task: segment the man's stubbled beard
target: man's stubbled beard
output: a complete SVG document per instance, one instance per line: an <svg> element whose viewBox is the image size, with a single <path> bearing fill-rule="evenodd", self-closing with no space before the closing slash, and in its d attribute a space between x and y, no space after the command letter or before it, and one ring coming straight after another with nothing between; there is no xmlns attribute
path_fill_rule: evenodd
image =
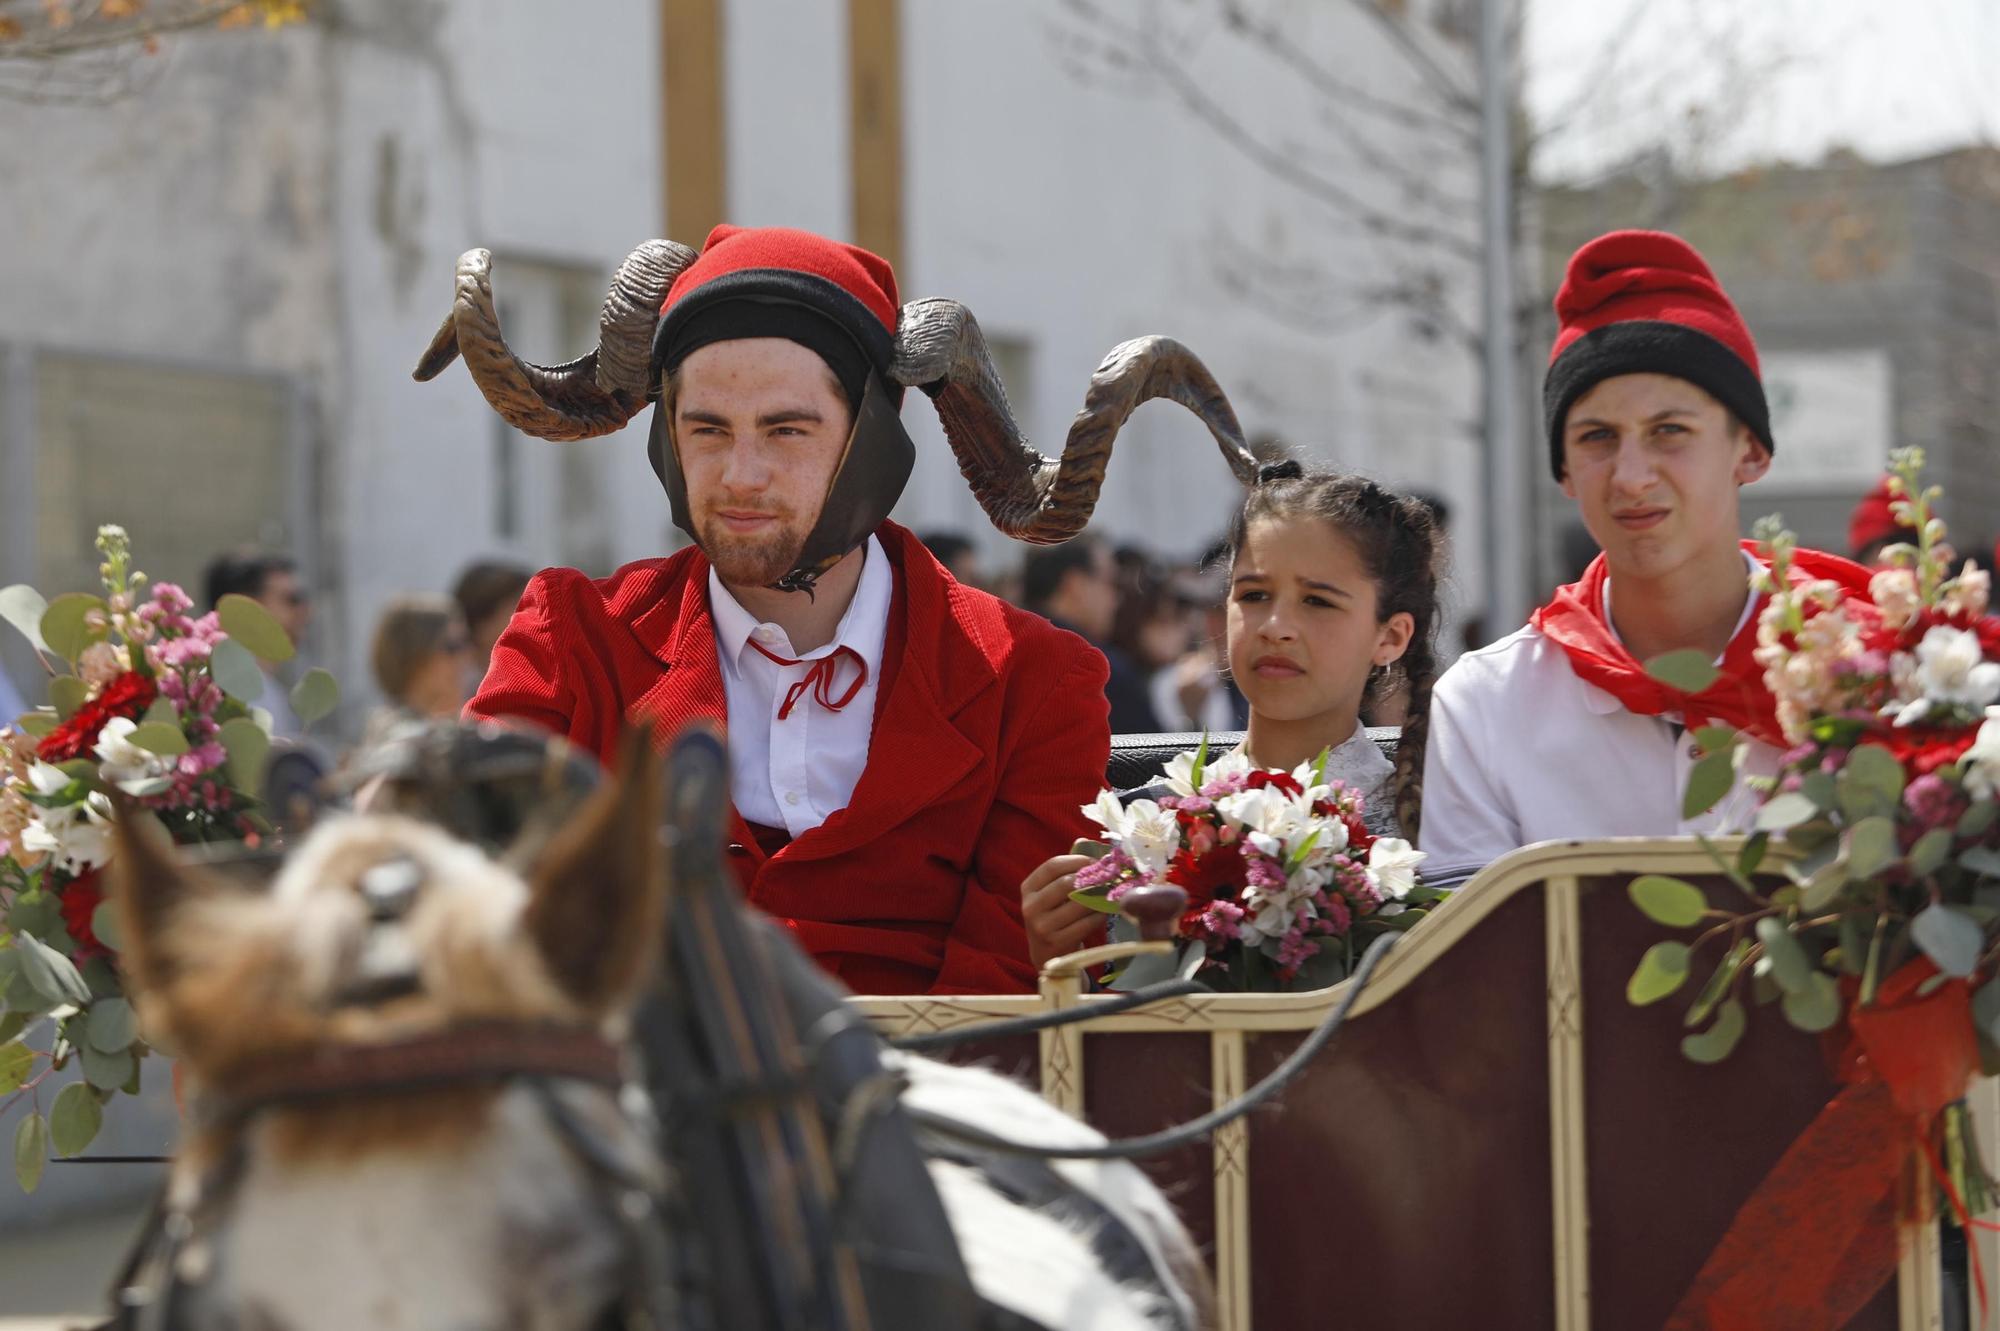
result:
<svg viewBox="0 0 2000 1331"><path fill-rule="evenodd" d="M702 521L698 544L725 585L744 587L771 586L795 567L802 552L808 531L784 519L777 530L761 538L745 538L728 533L719 519L710 516Z"/></svg>

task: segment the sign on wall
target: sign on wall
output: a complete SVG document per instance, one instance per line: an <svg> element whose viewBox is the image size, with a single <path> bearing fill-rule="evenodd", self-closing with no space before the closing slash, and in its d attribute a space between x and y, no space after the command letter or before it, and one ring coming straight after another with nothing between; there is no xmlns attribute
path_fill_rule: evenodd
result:
<svg viewBox="0 0 2000 1331"><path fill-rule="evenodd" d="M1760 356L1763 382L1771 411L1773 433L1778 445L1766 486L1787 491L1863 493L1883 474L1890 449L1894 446L1892 367L1885 348L1802 352L1767 352Z"/></svg>

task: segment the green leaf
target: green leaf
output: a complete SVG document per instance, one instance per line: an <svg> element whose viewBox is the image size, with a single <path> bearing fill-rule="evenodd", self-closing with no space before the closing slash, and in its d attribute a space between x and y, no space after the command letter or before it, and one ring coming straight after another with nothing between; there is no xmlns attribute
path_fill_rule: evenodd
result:
<svg viewBox="0 0 2000 1331"><path fill-rule="evenodd" d="M1878 815L1863 818L1848 831L1846 839L1846 857L1850 877L1860 880L1870 879L1896 861L1900 855L1894 824L1889 817Z"/></svg>
<svg viewBox="0 0 2000 1331"><path fill-rule="evenodd" d="M246 595L230 594L219 599L215 608L223 631L257 657L274 664L289 660L296 650L289 636L262 604Z"/></svg>
<svg viewBox="0 0 2000 1331"><path fill-rule="evenodd" d="M0 1095L6 1095L18 1089L26 1081L34 1067L34 1053L27 1045L17 1040L0 1045Z"/></svg>
<svg viewBox="0 0 2000 1331"><path fill-rule="evenodd" d="M1680 879L1659 875L1646 875L1634 880L1627 889L1635 905L1653 921L1674 928L1685 928L1698 923L1707 908L1706 898L1700 889Z"/></svg>
<svg viewBox="0 0 2000 1331"><path fill-rule="evenodd" d="M252 719L238 717L223 724L218 731L218 738L228 755L228 767L232 783L239 789L254 794L260 793L263 787L265 765L270 746L268 733Z"/></svg>
<svg viewBox="0 0 2000 1331"><path fill-rule="evenodd" d="M108 624L93 628L87 621L92 614L108 615L108 605L101 597L85 593L68 593L58 597L48 605L40 624L42 638L53 653L74 664L87 646L108 637Z"/></svg>
<svg viewBox="0 0 2000 1331"><path fill-rule="evenodd" d="M1972 805L1959 819L1956 829L1957 836L1962 839L1972 839L1982 836L1991 829L2000 813L2000 804L1992 800L1986 800Z"/></svg>
<svg viewBox="0 0 2000 1331"><path fill-rule="evenodd" d="M173 701L165 696L158 696L141 717L142 724L159 723L170 725L178 730L180 726L180 713Z"/></svg>
<svg viewBox="0 0 2000 1331"><path fill-rule="evenodd" d="M1747 1015L1740 1002L1731 999L1721 1005L1714 1023L1705 1031L1684 1037L1681 1045L1684 1055L1693 1061L1706 1064L1717 1063L1732 1052L1747 1028Z"/></svg>
<svg viewBox="0 0 2000 1331"><path fill-rule="evenodd" d="M1119 905L1110 901L1103 890L1077 889L1069 893L1069 899L1094 911L1114 916L1121 913Z"/></svg>
<svg viewBox="0 0 2000 1331"><path fill-rule="evenodd" d="M1708 725L1696 729L1693 733L1694 742L1705 752L1717 752L1734 747L1738 741L1738 732L1731 727L1724 725Z"/></svg>
<svg viewBox="0 0 2000 1331"><path fill-rule="evenodd" d="M1837 785L1832 776L1826 772L1815 771L1808 774L1802 779L1799 793L1811 800L1820 811L1830 811L1836 806L1838 799Z"/></svg>
<svg viewBox="0 0 2000 1331"><path fill-rule="evenodd" d="M1628 1001L1637 1006L1647 1005L1676 992L1687 979L1691 952L1687 945L1677 941L1662 941L1648 949L1628 982L1627 991Z"/></svg>
<svg viewBox="0 0 2000 1331"><path fill-rule="evenodd" d="M135 1069L136 1058L129 1050L105 1052L85 1044L79 1050L85 1079L90 1086L108 1093L115 1092L129 1081Z"/></svg>
<svg viewBox="0 0 2000 1331"><path fill-rule="evenodd" d="M1707 754L1695 763L1690 772L1682 810L1682 817L1691 819L1710 809L1725 796L1734 783L1736 774L1731 755L1728 751Z"/></svg>
<svg viewBox="0 0 2000 1331"><path fill-rule="evenodd" d="M106 899L93 908L90 923L91 931L102 945L113 952L123 952L122 933L119 914L113 901Z"/></svg>
<svg viewBox="0 0 2000 1331"><path fill-rule="evenodd" d="M1909 924L1910 938L1944 974L1959 977L1970 976L1975 970L1984 945L1984 933L1976 921L1962 910L1943 905L1932 905L1918 912Z"/></svg>
<svg viewBox="0 0 2000 1331"><path fill-rule="evenodd" d="M1739 878L1747 880L1762 866L1770 843L1770 838L1766 833L1759 832L1746 839L1739 853L1736 865L1736 873Z"/></svg>
<svg viewBox="0 0 2000 1331"><path fill-rule="evenodd" d="M0 1011L0 1046L12 1042L25 1030L30 1021L30 1014L25 1012L11 1011Z"/></svg>
<svg viewBox="0 0 2000 1331"><path fill-rule="evenodd" d="M232 638L214 644L210 658L210 672L219 687L231 698L247 704L261 696L266 682L264 672L249 649Z"/></svg>
<svg viewBox="0 0 2000 1331"><path fill-rule="evenodd" d="M38 1112L31 1112L17 1127L14 1139L14 1157L16 1176L24 1192L32 1194L39 1184L46 1161L48 1147L46 1122Z"/></svg>
<svg viewBox="0 0 2000 1331"><path fill-rule="evenodd" d="M43 597L27 584L14 584L0 589L0 617L23 634L38 652L46 652L50 649L41 635L40 626L48 606Z"/></svg>
<svg viewBox="0 0 2000 1331"><path fill-rule="evenodd" d="M1709 656L1695 648L1664 653L1645 662L1646 673L1656 680L1684 693L1697 694L1707 689L1716 681L1720 673Z"/></svg>
<svg viewBox="0 0 2000 1331"><path fill-rule="evenodd" d="M1850 882L1852 878L1847 860L1835 857L1823 865L1805 882L1798 906L1804 912L1816 914L1834 901L1838 895Z"/></svg>
<svg viewBox="0 0 2000 1331"><path fill-rule="evenodd" d="M1727 995L1736 976L1741 969L1753 946L1748 939L1739 939L1718 965L1685 1017L1685 1025L1692 1028L1703 1023Z"/></svg>
<svg viewBox="0 0 2000 1331"><path fill-rule="evenodd" d="M1848 911L1841 916L1839 925L1841 969L1846 973L1857 976L1861 974L1868 947L1868 931L1865 921L1857 914Z"/></svg>
<svg viewBox="0 0 2000 1331"><path fill-rule="evenodd" d="M2000 1046L2000 979L1994 979L1982 986L1973 994L1971 1005L1976 1024L1987 1042Z"/></svg>
<svg viewBox="0 0 2000 1331"><path fill-rule="evenodd" d="M1804 988L1786 993L1782 1002L1782 1009L1787 1019L1795 1028L1808 1033L1819 1033L1832 1027L1839 1019L1841 1011L1838 988L1833 978L1819 971L1812 971Z"/></svg>
<svg viewBox="0 0 2000 1331"><path fill-rule="evenodd" d="M1943 867L1950 855L1954 839L1954 832L1948 828L1933 828L1920 837L1909 852L1910 871L1919 878L1929 877Z"/></svg>
<svg viewBox="0 0 2000 1331"><path fill-rule="evenodd" d="M160 756L177 757L190 751L188 741L178 725L161 722L147 722L136 727L128 736L128 741L138 747Z"/></svg>
<svg viewBox="0 0 2000 1331"><path fill-rule="evenodd" d="M1818 816L1820 808L1803 793L1791 792L1775 796L1759 810L1755 822L1757 828L1764 831L1784 831Z"/></svg>
<svg viewBox="0 0 2000 1331"><path fill-rule="evenodd" d="M80 975L69 959L31 934L17 934L14 947L20 952L23 976L38 995L53 1005L68 1003L81 1005L89 1001L89 992Z"/></svg>
<svg viewBox="0 0 2000 1331"><path fill-rule="evenodd" d="M1804 947L1784 921L1774 916L1765 916L1757 921L1756 934L1770 963L1772 977L1788 995L1803 991L1817 972Z"/></svg>
<svg viewBox="0 0 2000 1331"><path fill-rule="evenodd" d="M310 725L333 712L339 701L339 689L333 675L325 669L316 667L307 671L291 691L291 704L302 725Z"/></svg>
<svg viewBox="0 0 2000 1331"><path fill-rule="evenodd" d="M8 918L8 927L18 933L26 934L45 940L61 921L60 906L52 894L38 888L16 898Z"/></svg>
<svg viewBox="0 0 2000 1331"><path fill-rule="evenodd" d="M50 698L59 719L68 720L83 705L87 696L87 687L82 679L72 675L59 675L51 679L49 689Z"/></svg>
<svg viewBox="0 0 2000 1331"><path fill-rule="evenodd" d="M123 987L116 971L105 957L93 957L80 968L84 979L94 1001L123 995Z"/></svg>
<svg viewBox="0 0 2000 1331"><path fill-rule="evenodd" d="M1851 750L1842 772L1849 781L1858 782L1892 803L1901 798L1906 780L1902 765L1890 751L1874 743L1862 743Z"/></svg>
<svg viewBox="0 0 2000 1331"><path fill-rule="evenodd" d="M15 720L14 727L32 738L39 739L54 731L60 723L60 717L52 711L38 709L24 714Z"/></svg>
<svg viewBox="0 0 2000 1331"><path fill-rule="evenodd" d="M1973 847L1961 853L1958 863L1967 870L1983 877L2000 878L2000 850L1984 847Z"/></svg>
<svg viewBox="0 0 2000 1331"><path fill-rule="evenodd" d="M72 1158L87 1148L97 1135L102 1125L102 1105L89 1085L73 1083L64 1087L55 1100L49 1117L49 1137L58 1155Z"/></svg>
<svg viewBox="0 0 2000 1331"><path fill-rule="evenodd" d="M1208 750L1208 734L1204 730L1191 766L1190 783L1198 792L1201 788L1206 769Z"/></svg>
<svg viewBox="0 0 2000 1331"><path fill-rule="evenodd" d="M105 998L93 1002L87 1012L85 1023L85 1038L89 1045L105 1053L115 1053L127 1051L138 1036L136 1016L129 1003L124 998Z"/></svg>

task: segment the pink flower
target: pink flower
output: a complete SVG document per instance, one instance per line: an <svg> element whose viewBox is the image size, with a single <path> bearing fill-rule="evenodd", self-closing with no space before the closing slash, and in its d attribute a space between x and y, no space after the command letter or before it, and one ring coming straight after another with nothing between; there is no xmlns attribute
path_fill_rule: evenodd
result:
<svg viewBox="0 0 2000 1331"><path fill-rule="evenodd" d="M1244 914L1240 906L1225 900L1214 900L1198 913L1199 928L1204 936L1220 941L1237 940L1240 936L1240 927Z"/></svg>
<svg viewBox="0 0 2000 1331"><path fill-rule="evenodd" d="M1968 801L1934 770L1911 781L1904 792L1903 802L1915 819L1925 827L1953 826L1968 806Z"/></svg>
<svg viewBox="0 0 2000 1331"><path fill-rule="evenodd" d="M162 613L171 614L183 613L192 607L192 600L179 585L168 582L155 583L152 595L152 602Z"/></svg>
<svg viewBox="0 0 2000 1331"><path fill-rule="evenodd" d="M1319 952L1319 945L1317 941L1295 930L1286 935L1279 944L1277 959L1281 967L1294 970Z"/></svg>

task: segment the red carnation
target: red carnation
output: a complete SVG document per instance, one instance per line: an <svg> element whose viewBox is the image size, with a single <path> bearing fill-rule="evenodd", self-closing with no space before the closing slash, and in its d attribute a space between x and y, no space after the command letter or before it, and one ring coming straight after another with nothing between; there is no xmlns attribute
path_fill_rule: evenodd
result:
<svg viewBox="0 0 2000 1331"><path fill-rule="evenodd" d="M150 677L129 670L111 681L96 698L85 702L71 717L42 739L37 746L37 754L45 763L58 764L88 756L108 720L119 717L137 721L157 698L157 687Z"/></svg>
<svg viewBox="0 0 2000 1331"><path fill-rule="evenodd" d="M1248 774L1247 787L1251 789L1274 788L1285 794L1296 797L1303 794L1304 789L1300 782L1289 773L1280 771L1267 771L1259 769Z"/></svg>
<svg viewBox="0 0 2000 1331"><path fill-rule="evenodd" d="M92 867L60 889L59 908L66 927L75 945L72 960L80 966L97 955L106 955L108 951L93 932L92 921L95 910L104 899L99 869Z"/></svg>
<svg viewBox="0 0 2000 1331"><path fill-rule="evenodd" d="M1912 726L1889 729L1881 738L1871 737L1871 741L1880 743L1893 754L1912 778L1929 774L1957 761L1972 746L1977 736L1976 729Z"/></svg>

